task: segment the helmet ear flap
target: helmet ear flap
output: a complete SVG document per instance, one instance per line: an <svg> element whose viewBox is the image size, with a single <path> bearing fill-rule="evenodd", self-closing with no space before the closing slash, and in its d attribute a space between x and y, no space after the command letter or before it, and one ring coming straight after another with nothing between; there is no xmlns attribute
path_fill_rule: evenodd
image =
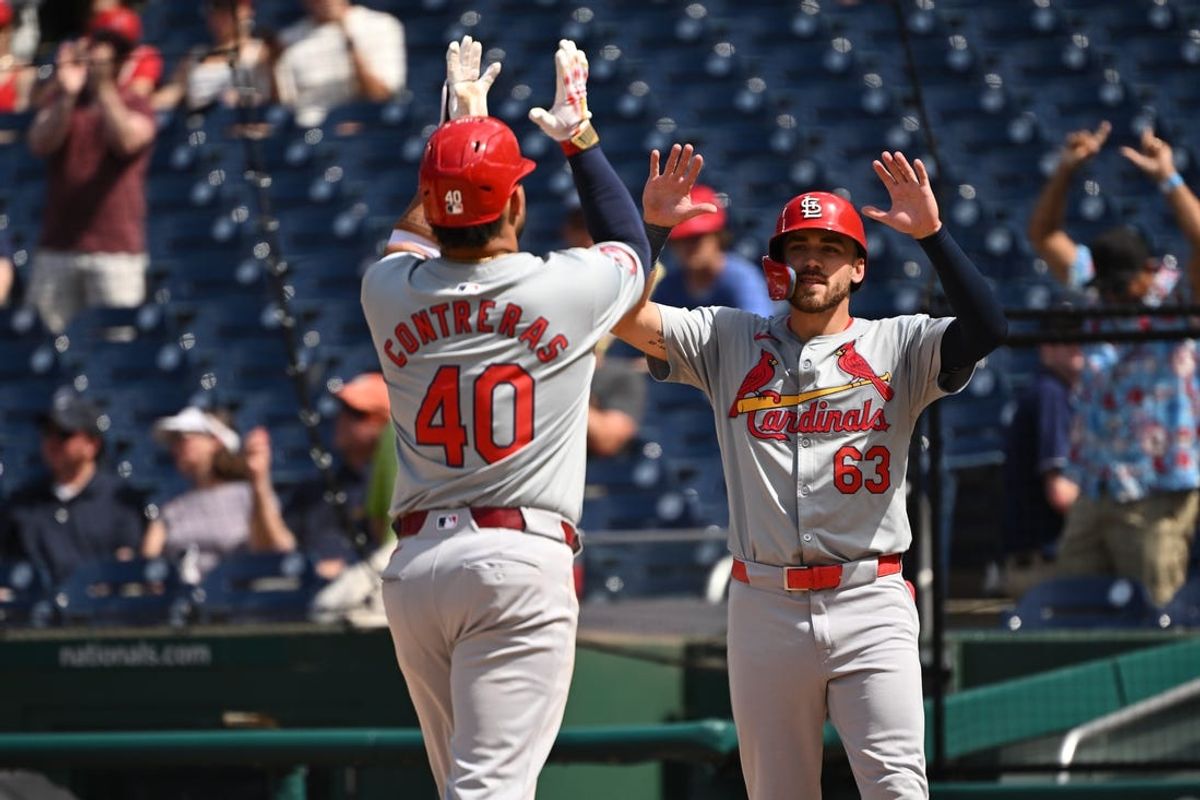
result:
<svg viewBox="0 0 1200 800"><path fill-rule="evenodd" d="M787 264L765 255L762 259L762 267L765 275L769 297L773 300L789 300L794 292L796 284L796 272Z"/></svg>

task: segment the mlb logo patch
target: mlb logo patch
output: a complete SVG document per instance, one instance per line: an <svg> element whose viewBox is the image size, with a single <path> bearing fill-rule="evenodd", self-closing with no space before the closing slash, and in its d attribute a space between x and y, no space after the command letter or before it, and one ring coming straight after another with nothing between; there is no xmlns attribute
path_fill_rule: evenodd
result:
<svg viewBox="0 0 1200 800"><path fill-rule="evenodd" d="M459 514L447 514L445 515L439 515L436 519L435 524L436 530L443 531L457 528L459 520Z"/></svg>

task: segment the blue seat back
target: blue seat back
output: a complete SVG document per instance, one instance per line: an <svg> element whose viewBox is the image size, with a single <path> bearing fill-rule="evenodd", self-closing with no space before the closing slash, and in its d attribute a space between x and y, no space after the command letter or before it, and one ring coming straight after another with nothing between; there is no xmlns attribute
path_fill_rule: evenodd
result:
<svg viewBox="0 0 1200 800"><path fill-rule="evenodd" d="M1005 626L1012 631L1063 628L1160 628L1160 612L1153 604L1145 587L1139 582L1128 579L1097 576L1078 576L1052 579L1035 586L1019 599L1014 610L1005 617Z"/></svg>
<svg viewBox="0 0 1200 800"><path fill-rule="evenodd" d="M86 563L77 568L55 593L55 605L63 624L102 625L182 624L186 617L186 602L181 592L181 585L177 569L167 559L110 560Z"/></svg>
<svg viewBox="0 0 1200 800"><path fill-rule="evenodd" d="M239 554L226 557L208 574L193 595L198 616L203 621L257 622L298 621L306 619L312 599L325 582L315 573L311 561L300 552Z"/></svg>

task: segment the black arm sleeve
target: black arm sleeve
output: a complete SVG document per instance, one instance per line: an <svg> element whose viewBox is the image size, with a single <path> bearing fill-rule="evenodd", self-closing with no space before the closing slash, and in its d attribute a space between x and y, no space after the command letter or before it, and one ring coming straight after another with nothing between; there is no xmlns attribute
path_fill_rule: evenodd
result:
<svg viewBox="0 0 1200 800"><path fill-rule="evenodd" d="M1007 322L1002 307L980 272L943 227L938 232L918 241L941 278L942 285L955 317L944 333L940 349L942 375L969 367L1000 345L1007 334Z"/></svg>
<svg viewBox="0 0 1200 800"><path fill-rule="evenodd" d="M669 237L672 228L645 223L644 225L646 233L650 245L651 263L657 262L657 261Z"/></svg>
<svg viewBox="0 0 1200 800"><path fill-rule="evenodd" d="M640 214L632 198L598 145L568 157L588 232L596 242L615 241L627 244L639 258L647 275L652 271L654 261L650 256L650 246Z"/></svg>

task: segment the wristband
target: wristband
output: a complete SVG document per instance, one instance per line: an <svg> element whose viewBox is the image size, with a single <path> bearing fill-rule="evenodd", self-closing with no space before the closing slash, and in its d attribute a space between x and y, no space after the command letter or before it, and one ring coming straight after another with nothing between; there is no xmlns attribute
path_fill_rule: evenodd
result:
<svg viewBox="0 0 1200 800"><path fill-rule="evenodd" d="M585 120L577 131L571 138L560 143L564 153L569 157L595 146L599 143L599 136L591 122Z"/></svg>
<svg viewBox="0 0 1200 800"><path fill-rule="evenodd" d="M1161 181L1158 185L1160 192L1165 195L1169 194L1179 187L1185 184L1181 175L1177 172L1173 172L1170 176Z"/></svg>

